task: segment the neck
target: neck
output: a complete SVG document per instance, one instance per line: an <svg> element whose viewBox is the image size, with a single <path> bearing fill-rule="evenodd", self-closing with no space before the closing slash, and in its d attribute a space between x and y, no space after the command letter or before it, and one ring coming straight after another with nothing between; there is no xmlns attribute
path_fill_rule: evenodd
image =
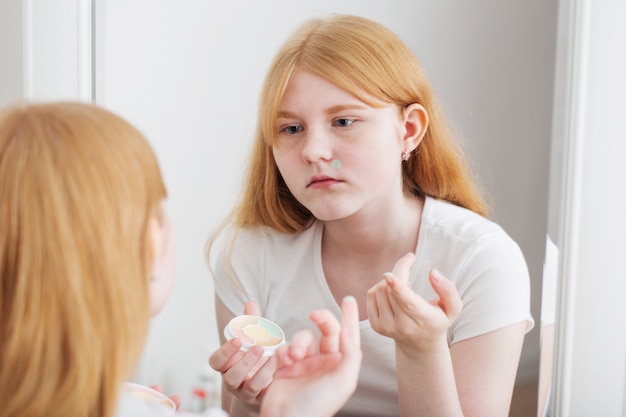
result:
<svg viewBox="0 0 626 417"><path fill-rule="evenodd" d="M417 242L417 238L423 205L423 198L403 197L401 204L388 204L378 210L372 210L367 214L362 212L340 220L326 222L324 227L323 246L325 252L331 251L335 254L349 258L355 256L372 256L376 258L398 257L408 252L414 252Z"/></svg>

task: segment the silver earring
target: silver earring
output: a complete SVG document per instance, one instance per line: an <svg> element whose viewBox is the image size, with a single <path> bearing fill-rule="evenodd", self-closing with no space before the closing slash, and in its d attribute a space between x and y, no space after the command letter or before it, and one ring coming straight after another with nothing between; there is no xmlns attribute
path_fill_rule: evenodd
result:
<svg viewBox="0 0 626 417"><path fill-rule="evenodd" d="M408 160L410 156L410 152L405 150L402 154L402 160L404 161L408 161Z"/></svg>

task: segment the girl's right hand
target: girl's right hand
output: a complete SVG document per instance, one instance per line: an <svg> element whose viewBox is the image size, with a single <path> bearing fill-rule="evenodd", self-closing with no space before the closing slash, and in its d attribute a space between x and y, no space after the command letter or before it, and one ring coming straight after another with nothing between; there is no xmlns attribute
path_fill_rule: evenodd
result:
<svg viewBox="0 0 626 417"><path fill-rule="evenodd" d="M247 405L258 409L266 389L270 383L277 368L277 359L273 356L263 356L263 348L255 346L247 352L240 351L242 344L241 339L233 338L225 343L210 356L209 363L213 369L221 373L224 388L240 401ZM259 308L252 302L247 302L243 311L245 315L260 315Z"/></svg>
<svg viewBox="0 0 626 417"><path fill-rule="evenodd" d="M415 259L414 254L408 253L397 261L391 273L385 273L383 279L369 290L367 296L367 306L368 316L373 329L383 335L394 339L396 347L407 348L408 351L421 352L436 350L443 346L447 349L446 331L459 314L463 304L454 284L436 270L432 270L428 278L431 285L438 297L430 302L415 293L408 282L410 269Z"/></svg>
<svg viewBox="0 0 626 417"><path fill-rule="evenodd" d="M279 369L274 377L274 382L268 387L261 409L261 417L333 416L340 410L356 389L362 358L358 309L356 300L352 297L346 297L342 303L341 324L329 310L318 310L311 313L310 318L317 326L321 336L318 340L312 330L302 330L295 334L290 344L282 346L275 354L279 363Z"/></svg>

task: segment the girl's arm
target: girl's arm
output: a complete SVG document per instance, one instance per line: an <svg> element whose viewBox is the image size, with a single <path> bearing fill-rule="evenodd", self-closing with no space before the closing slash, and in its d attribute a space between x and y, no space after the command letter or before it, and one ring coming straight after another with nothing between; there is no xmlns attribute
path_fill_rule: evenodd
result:
<svg viewBox="0 0 626 417"><path fill-rule="evenodd" d="M392 274L385 274L384 280L368 291L368 312L373 328L381 334L394 338L396 347L396 362L401 416L507 416L525 329L524 323L515 324L486 334L465 340L448 347L446 333L451 324L461 311L462 303L454 285L437 271L432 271L429 278L432 286L439 298L428 303L415 293L407 284L409 271L414 259L413 254L407 254L397 262Z"/></svg>
<svg viewBox="0 0 626 417"><path fill-rule="evenodd" d="M508 416L516 375L521 354L523 341L526 330L526 322L520 322L485 334L461 341L452 345L450 349L458 393L465 416Z"/></svg>
<svg viewBox="0 0 626 417"><path fill-rule="evenodd" d="M396 347L397 369L401 415L406 416L424 415L433 416L439 415L444 416L508 416L515 378L525 331L525 323L521 322L452 345L448 350L446 345L429 355L426 355Z"/></svg>

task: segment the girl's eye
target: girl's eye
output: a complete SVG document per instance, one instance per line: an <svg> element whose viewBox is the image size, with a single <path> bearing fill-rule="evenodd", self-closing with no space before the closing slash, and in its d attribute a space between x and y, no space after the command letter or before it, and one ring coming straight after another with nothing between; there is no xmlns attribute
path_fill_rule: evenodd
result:
<svg viewBox="0 0 626 417"><path fill-rule="evenodd" d="M281 133L285 133L289 135L293 135L298 133L302 131L304 129L300 126L296 125L288 125L290 126L285 126L285 127L281 129Z"/></svg>
<svg viewBox="0 0 626 417"><path fill-rule="evenodd" d="M334 124L339 127L347 127L353 124L356 121L353 119L341 118L334 120Z"/></svg>

